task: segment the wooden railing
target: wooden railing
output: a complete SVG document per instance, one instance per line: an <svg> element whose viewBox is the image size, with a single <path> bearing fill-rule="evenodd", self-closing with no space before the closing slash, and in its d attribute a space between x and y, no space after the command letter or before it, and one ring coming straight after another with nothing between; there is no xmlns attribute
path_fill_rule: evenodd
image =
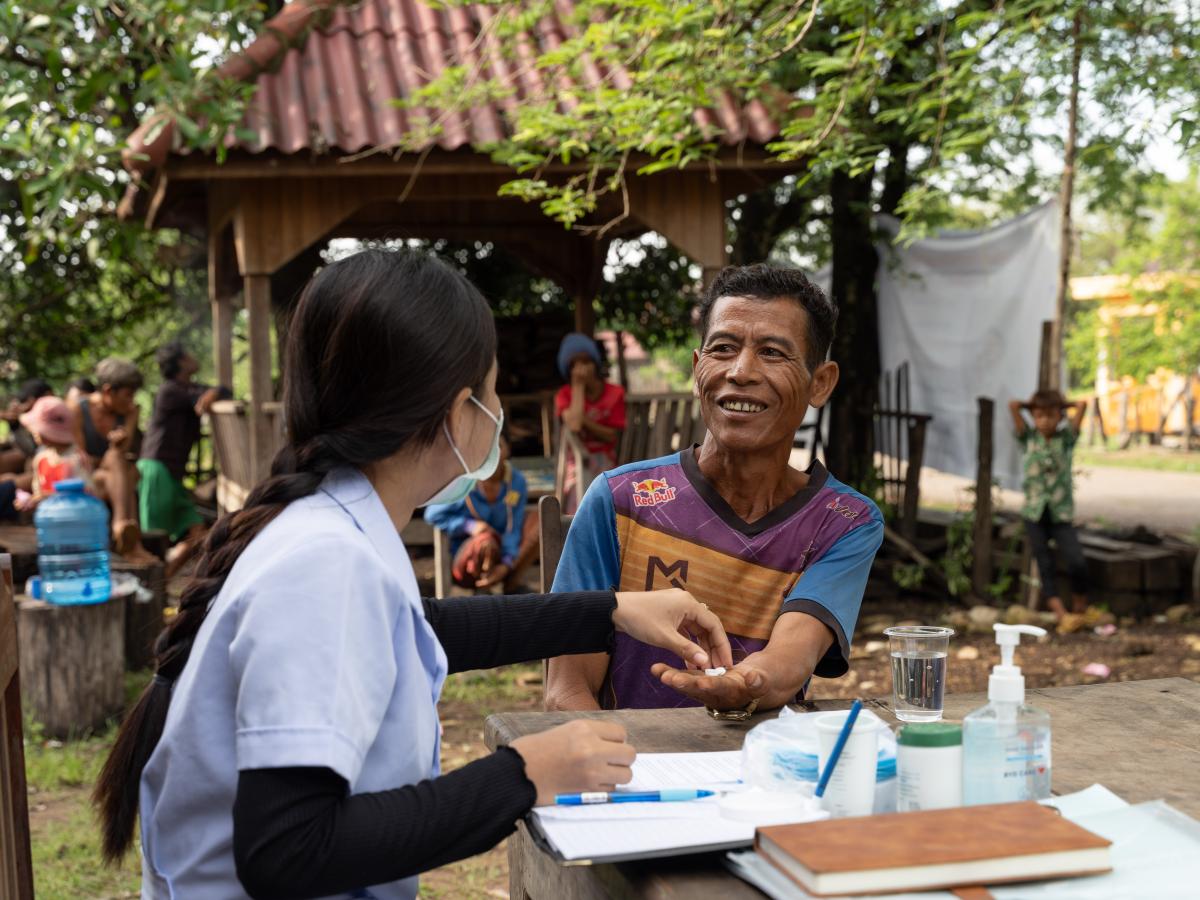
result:
<svg viewBox="0 0 1200 900"><path fill-rule="evenodd" d="M250 447L249 422L246 405L243 401L223 400L213 404L209 414L211 423L214 454L218 471L217 501L220 512L240 509L254 484ZM283 420L281 403L270 402L263 405L272 425L273 444L267 458L272 458L283 442Z"/></svg>
<svg viewBox="0 0 1200 900"><path fill-rule="evenodd" d="M618 450L618 465L663 456L703 441L706 430L700 411L700 401L689 392L673 392L660 394L630 395L626 398L626 427L622 435Z"/></svg>

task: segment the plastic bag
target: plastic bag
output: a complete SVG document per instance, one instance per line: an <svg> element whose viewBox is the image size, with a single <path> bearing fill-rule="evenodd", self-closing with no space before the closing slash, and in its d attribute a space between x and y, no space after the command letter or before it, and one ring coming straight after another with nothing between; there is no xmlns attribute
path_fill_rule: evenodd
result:
<svg viewBox="0 0 1200 900"><path fill-rule="evenodd" d="M742 779L749 785L769 791L789 791L811 795L819 778L818 761L818 739L814 719L823 713L797 713L784 706L777 718L758 725L748 732L742 748ZM894 811L896 807L896 741L890 727L879 730L880 740L876 786L875 813ZM868 709L860 715L875 716Z"/></svg>

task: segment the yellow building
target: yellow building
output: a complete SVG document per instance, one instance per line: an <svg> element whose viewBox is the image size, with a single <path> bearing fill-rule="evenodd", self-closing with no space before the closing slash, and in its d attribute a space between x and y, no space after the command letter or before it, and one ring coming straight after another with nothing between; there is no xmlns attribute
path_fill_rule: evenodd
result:
<svg viewBox="0 0 1200 900"><path fill-rule="evenodd" d="M1169 285L1186 279L1188 286L1200 291L1200 275L1172 273L1144 273L1134 277L1123 275L1080 276L1070 279L1070 294L1073 302L1098 304L1099 329L1095 392L1099 402L1106 436L1132 432L1150 433L1183 433L1187 414L1186 393L1190 387L1193 403L1200 402L1200 379L1161 367L1141 384L1131 377L1115 378L1110 367L1110 349L1119 342L1122 321L1133 318L1154 318L1157 332L1168 327L1165 310L1151 298Z"/></svg>

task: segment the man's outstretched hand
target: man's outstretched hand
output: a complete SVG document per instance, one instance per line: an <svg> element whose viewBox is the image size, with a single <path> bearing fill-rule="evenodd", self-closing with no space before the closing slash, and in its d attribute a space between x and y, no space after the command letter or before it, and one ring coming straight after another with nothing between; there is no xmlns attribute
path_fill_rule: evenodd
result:
<svg viewBox="0 0 1200 900"><path fill-rule="evenodd" d="M767 673L755 665L751 656L722 675L707 675L700 669L677 669L663 663L656 663L651 668L651 673L660 679L662 683L713 709L728 710L745 708L752 700L763 700L770 688L770 679Z"/></svg>

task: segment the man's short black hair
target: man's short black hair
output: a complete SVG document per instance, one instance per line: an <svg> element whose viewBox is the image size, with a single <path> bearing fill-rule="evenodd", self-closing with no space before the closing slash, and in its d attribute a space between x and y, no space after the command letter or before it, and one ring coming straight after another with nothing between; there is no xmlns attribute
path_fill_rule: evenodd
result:
<svg viewBox="0 0 1200 900"><path fill-rule="evenodd" d="M173 379L179 374L181 362L187 352L179 340L173 340L162 346L156 351L156 361L162 376L166 379Z"/></svg>
<svg viewBox="0 0 1200 900"><path fill-rule="evenodd" d="M707 291L700 304L699 311L701 340L706 339L712 310L718 300L727 297L745 297L767 300L790 298L799 303L807 313L806 363L811 373L825 360L834 336L838 309L820 288L812 282L798 269L762 263L745 266L729 266L720 272Z"/></svg>
<svg viewBox="0 0 1200 900"><path fill-rule="evenodd" d="M16 396L16 400L21 403L36 400L53 394L53 390L49 384L44 379L38 378L32 378L21 384Z"/></svg>
<svg viewBox="0 0 1200 900"><path fill-rule="evenodd" d="M68 389L73 388L84 394L93 394L96 390L96 385L92 380L86 376L80 376L71 381L67 384Z"/></svg>

